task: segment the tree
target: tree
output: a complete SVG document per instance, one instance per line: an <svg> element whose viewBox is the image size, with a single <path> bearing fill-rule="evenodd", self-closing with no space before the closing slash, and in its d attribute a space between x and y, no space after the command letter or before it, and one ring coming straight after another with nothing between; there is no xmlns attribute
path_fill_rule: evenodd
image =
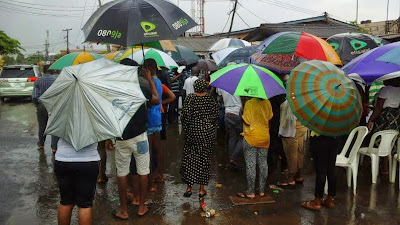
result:
<svg viewBox="0 0 400 225"><path fill-rule="evenodd" d="M18 54L16 58L16 63L21 63L19 64L24 63L25 58L23 54Z"/></svg>
<svg viewBox="0 0 400 225"><path fill-rule="evenodd" d="M0 30L0 55L3 55L16 54L20 53L20 50L24 50L21 46L19 41L8 36L5 32Z"/></svg>
<svg viewBox="0 0 400 225"><path fill-rule="evenodd" d="M25 57L25 63L28 64L37 64L39 62L44 60L45 59L44 55L40 53L39 54L35 53L37 54L33 54L29 55L26 59Z"/></svg>
<svg viewBox="0 0 400 225"><path fill-rule="evenodd" d="M10 65L15 64L16 61L14 57L8 55L4 55L6 56L3 56L4 64L6 65Z"/></svg>

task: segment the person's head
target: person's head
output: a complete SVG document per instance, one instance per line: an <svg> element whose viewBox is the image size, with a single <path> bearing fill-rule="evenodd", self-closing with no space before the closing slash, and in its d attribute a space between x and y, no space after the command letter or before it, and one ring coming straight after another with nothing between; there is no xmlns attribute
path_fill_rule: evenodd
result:
<svg viewBox="0 0 400 225"><path fill-rule="evenodd" d="M52 70L49 70L50 65L44 65L43 68L43 73L46 74L51 74L50 71Z"/></svg>
<svg viewBox="0 0 400 225"><path fill-rule="evenodd" d="M151 59L146 59L144 62L144 64L145 68L151 71L152 75L156 75L157 69L157 64L155 60L150 58Z"/></svg>
<svg viewBox="0 0 400 225"><path fill-rule="evenodd" d="M130 66L139 66L139 64L135 61L131 59L127 58L125 58L121 60L120 63L120 64Z"/></svg>
<svg viewBox="0 0 400 225"><path fill-rule="evenodd" d="M199 76L200 71L198 67L197 66L193 66L195 67L192 67L191 72L192 76Z"/></svg>
<svg viewBox="0 0 400 225"><path fill-rule="evenodd" d="M197 79L194 83L193 85L194 89L195 92L199 93L203 93L207 91L207 86L208 86L205 80L203 79Z"/></svg>

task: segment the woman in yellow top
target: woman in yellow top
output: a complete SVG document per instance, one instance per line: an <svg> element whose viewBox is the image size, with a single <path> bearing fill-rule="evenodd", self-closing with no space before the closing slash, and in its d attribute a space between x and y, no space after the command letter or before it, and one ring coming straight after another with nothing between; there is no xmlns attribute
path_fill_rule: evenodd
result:
<svg viewBox="0 0 400 225"><path fill-rule="evenodd" d="M259 166L259 194L262 198L265 194L264 190L268 174L268 165L267 160L268 154L268 150L270 143L269 126L269 122L273 115L270 102L267 100L257 98L253 98L246 102L245 105L242 117L243 121L243 133L244 139L243 144L243 148L246 165L246 171L248 190L243 193L238 193L238 197L249 198L253 199L255 196L255 189L256 167L257 163Z"/></svg>

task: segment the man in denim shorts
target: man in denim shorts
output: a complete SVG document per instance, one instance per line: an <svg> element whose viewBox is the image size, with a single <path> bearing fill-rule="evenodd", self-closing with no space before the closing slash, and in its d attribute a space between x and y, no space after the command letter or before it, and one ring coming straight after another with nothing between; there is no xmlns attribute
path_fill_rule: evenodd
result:
<svg viewBox="0 0 400 225"><path fill-rule="evenodd" d="M117 138L115 146L115 157L118 180L118 189L120 201L120 206L119 210L113 213L114 217L124 220L128 219L127 204L126 192L128 184L128 176L130 172L130 164L132 153L135 159L139 176L139 208L137 213L140 217L144 215L150 210L145 207L145 198L148 186L148 175L150 171L149 167L150 161L149 147L147 137L146 127L147 111L146 106L148 107L159 103L159 97L155 86L152 80L150 71L142 67L140 73L146 77L139 76L139 82L142 91L148 102L141 106L129 122L124 131L122 138ZM135 66L138 64L130 59L123 59L120 64ZM112 149L112 144L109 140L106 144L108 149Z"/></svg>

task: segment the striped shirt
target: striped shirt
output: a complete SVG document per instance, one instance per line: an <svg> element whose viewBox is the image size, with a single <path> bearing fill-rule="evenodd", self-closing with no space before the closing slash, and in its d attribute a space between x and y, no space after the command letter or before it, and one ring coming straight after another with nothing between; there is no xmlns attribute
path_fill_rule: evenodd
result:
<svg viewBox="0 0 400 225"><path fill-rule="evenodd" d="M173 93L179 93L180 91L181 81L181 77L176 79L177 80L173 81L172 80L175 75L175 72L171 70L170 72L171 84L171 88L170 88Z"/></svg>
<svg viewBox="0 0 400 225"><path fill-rule="evenodd" d="M44 75L36 80L35 82L33 91L32 95L32 99L34 103L39 103L39 99L42 94L53 84L56 79L53 75L47 74Z"/></svg>
<svg viewBox="0 0 400 225"><path fill-rule="evenodd" d="M383 83L383 81L379 82L375 82L371 84L369 91L369 107L374 107L374 104L375 96L379 91L379 90L385 86Z"/></svg>

